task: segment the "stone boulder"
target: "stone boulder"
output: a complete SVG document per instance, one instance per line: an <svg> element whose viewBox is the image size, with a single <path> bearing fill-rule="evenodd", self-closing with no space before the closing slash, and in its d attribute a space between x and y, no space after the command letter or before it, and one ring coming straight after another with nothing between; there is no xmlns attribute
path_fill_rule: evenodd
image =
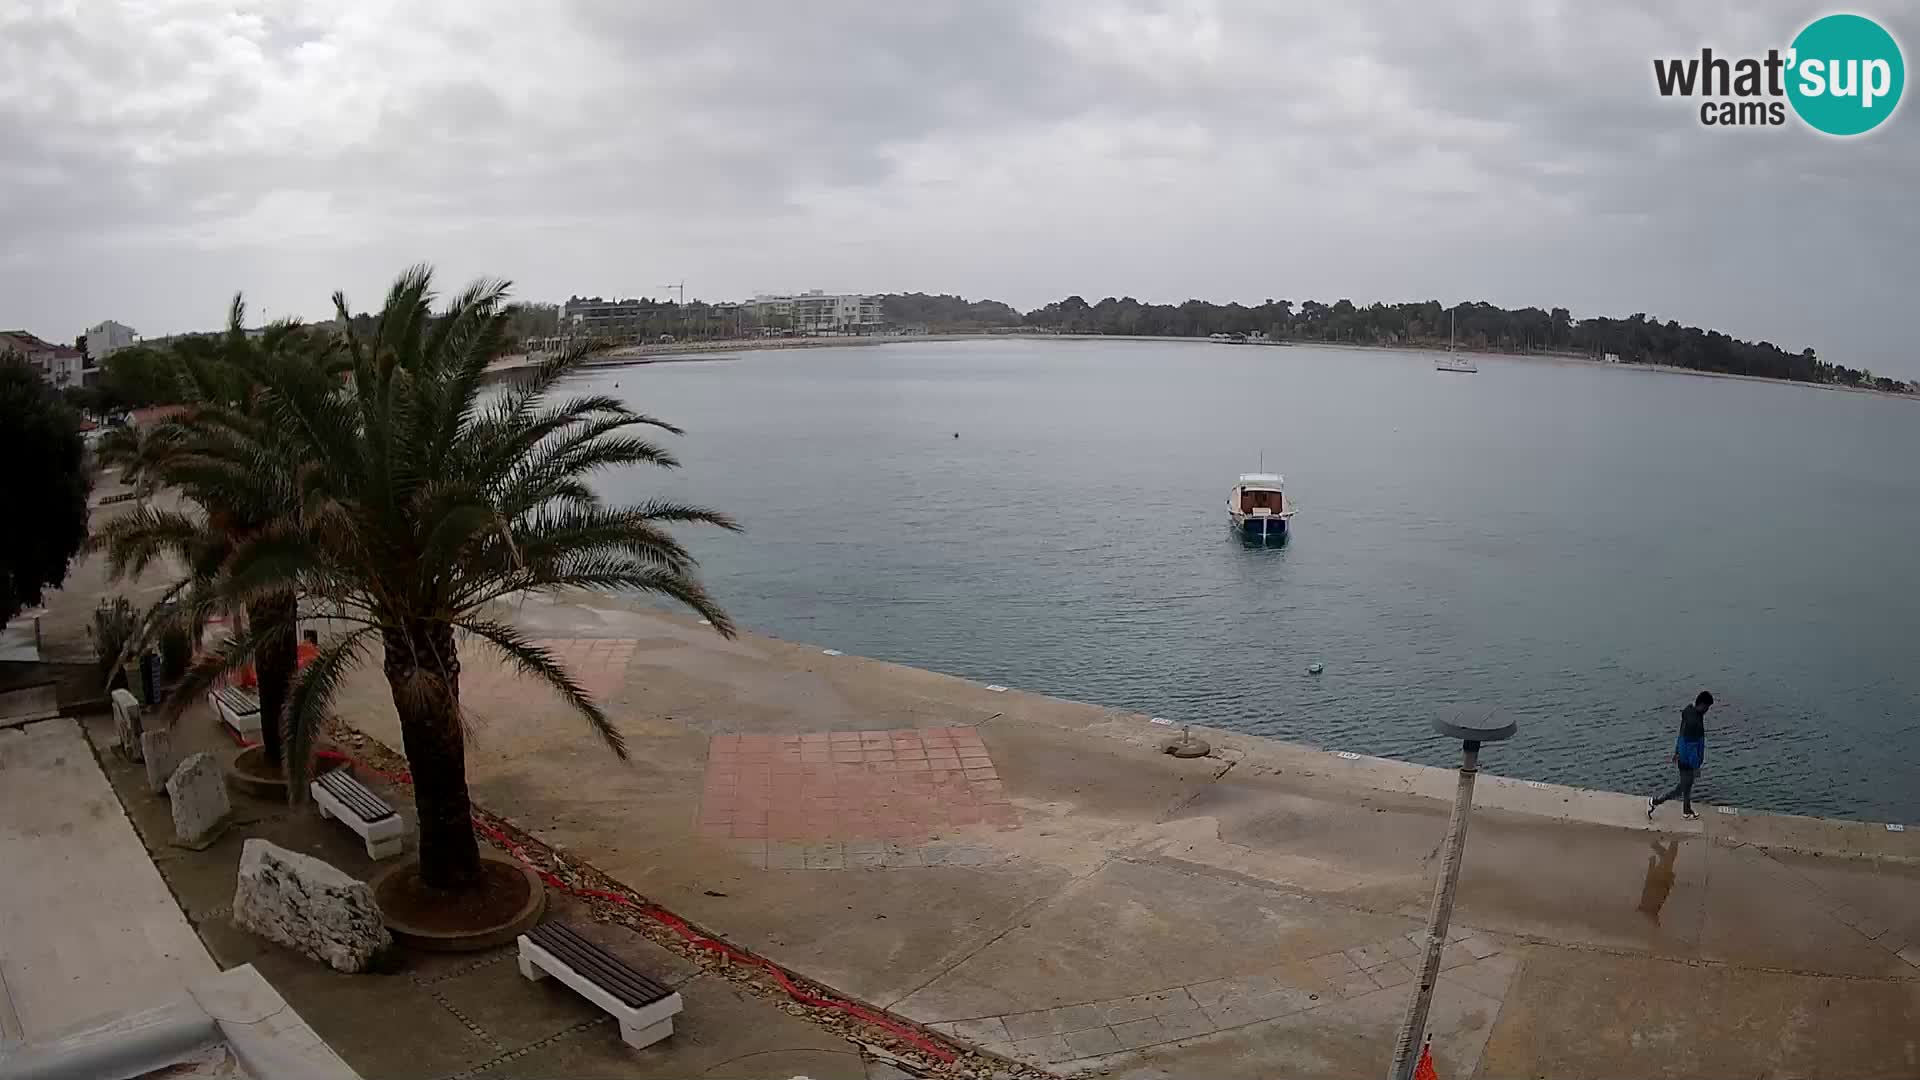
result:
<svg viewBox="0 0 1920 1080"><path fill-rule="evenodd" d="M154 794L165 794L167 783L181 763L172 739L172 731L170 727L144 728L139 738L149 790Z"/></svg>
<svg viewBox="0 0 1920 1080"><path fill-rule="evenodd" d="M391 942L370 886L321 860L289 850L255 837L245 841L233 907L233 919L238 925L347 973L367 971Z"/></svg>
<svg viewBox="0 0 1920 1080"><path fill-rule="evenodd" d="M178 843L193 848L204 848L216 839L227 823L231 808L226 786L225 770L212 755L202 752L186 757L166 782Z"/></svg>

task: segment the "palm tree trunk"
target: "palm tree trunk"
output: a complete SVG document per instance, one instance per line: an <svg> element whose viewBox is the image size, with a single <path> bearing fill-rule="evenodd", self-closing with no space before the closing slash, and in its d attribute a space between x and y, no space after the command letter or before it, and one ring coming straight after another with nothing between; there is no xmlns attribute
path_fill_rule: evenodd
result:
<svg viewBox="0 0 1920 1080"><path fill-rule="evenodd" d="M385 671L400 721L403 745L413 779L419 834L419 861L421 882L431 888L458 890L478 883L481 861L473 827L465 772L464 733L460 716L458 682L459 664L450 625L421 621L385 635Z"/></svg>
<svg viewBox="0 0 1920 1080"><path fill-rule="evenodd" d="M297 600L291 593L264 599L248 606L247 615L250 626L276 625L280 628L269 638L262 640L254 650L254 663L261 709L262 751L265 765L277 769L283 768L283 718L290 685L297 666Z"/></svg>

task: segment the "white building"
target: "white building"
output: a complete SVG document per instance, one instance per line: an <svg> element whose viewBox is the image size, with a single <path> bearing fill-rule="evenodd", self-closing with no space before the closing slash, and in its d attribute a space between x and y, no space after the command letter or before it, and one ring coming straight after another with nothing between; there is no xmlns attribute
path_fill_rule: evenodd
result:
<svg viewBox="0 0 1920 1080"><path fill-rule="evenodd" d="M103 360L114 352L131 346L139 340L137 332L132 328L111 319L89 328L86 332L88 356L95 362Z"/></svg>
<svg viewBox="0 0 1920 1080"><path fill-rule="evenodd" d="M51 344L24 330L0 331L0 355L18 354L40 375L41 379L56 388L78 387L84 384L86 370L84 356L77 349Z"/></svg>
<svg viewBox="0 0 1920 1080"><path fill-rule="evenodd" d="M884 324L879 297L859 294L826 294L819 289L797 294L759 294L741 306L749 310L763 327L786 329L801 335L859 333L873 332Z"/></svg>

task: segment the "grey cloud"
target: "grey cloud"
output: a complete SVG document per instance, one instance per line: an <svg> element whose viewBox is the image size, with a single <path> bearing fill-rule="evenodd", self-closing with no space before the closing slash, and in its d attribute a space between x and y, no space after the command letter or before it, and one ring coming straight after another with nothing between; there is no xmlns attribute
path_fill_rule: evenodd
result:
<svg viewBox="0 0 1920 1080"><path fill-rule="evenodd" d="M1901 330L1883 316L1915 269L1920 230L1904 194L1920 171L1920 127L1910 102L1885 132L1843 143L1795 130L1714 132L1652 90L1652 57L1783 43L1805 13L1783 2L1461 4L1368 0L1345 5L1067 0L821 5L757 2L698 5L579 0L529 10L497 0L452 0L315 12L298 4L89 6L87 20L33 0L0 20L0 319L64 337L109 314L158 332L203 322L224 298L189 293L245 285L273 308L321 314L333 287L371 299L402 262L431 258L450 274L505 273L535 296L641 288L685 274L703 296L800 286L958 290L1033 305L1061 295L1411 297L1570 305L1583 314L1647 310L1920 376ZM1920 42L1911 12L1898 11L1895 31ZM1786 268L1839 253L1817 276Z"/></svg>

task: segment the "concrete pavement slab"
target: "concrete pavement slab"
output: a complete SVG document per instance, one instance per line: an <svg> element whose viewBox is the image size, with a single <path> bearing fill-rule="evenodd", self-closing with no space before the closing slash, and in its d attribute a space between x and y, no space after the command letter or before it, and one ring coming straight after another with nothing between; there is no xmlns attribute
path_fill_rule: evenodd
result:
<svg viewBox="0 0 1920 1080"><path fill-rule="evenodd" d="M1375 943L1406 931L1407 919L1331 909L1256 883L1159 863L1115 860L1023 917L1020 924L913 993L889 1004L903 1014L921 1021L942 1021L1090 1004L1107 1008L1106 1023L1119 1023L1199 1006L1185 990L1189 985L1208 984L1202 994L1219 999L1228 993L1216 984L1224 977L1259 974L1282 985L1332 992L1357 971L1339 950ZM1328 953L1344 967L1338 984L1312 958Z"/></svg>
<svg viewBox="0 0 1920 1080"><path fill-rule="evenodd" d="M219 972L171 896L96 762L93 750L74 720L56 719L0 731L0 883L0 991L7 995L22 1038L33 1039L105 1014L135 1011L180 998L189 985Z"/></svg>
<svg viewBox="0 0 1920 1080"><path fill-rule="evenodd" d="M1840 978L1745 969L1535 944L1529 948L1482 1064L1481 1076L1565 1078L1757 1076L1888 1078L1920 1075L1920 1050L1913 1033L1920 1029L1920 983Z"/></svg>
<svg viewBox="0 0 1920 1080"><path fill-rule="evenodd" d="M1704 852L1714 887L1703 914L1699 956L1710 959L1772 968L1858 976L1906 977L1912 971L1858 927L1852 932L1834 916L1822 897L1810 887L1806 878L1755 849L1712 846Z"/></svg>
<svg viewBox="0 0 1920 1080"><path fill-rule="evenodd" d="M766 1001L738 991L724 980L704 975L680 987L686 1008L675 1020L674 1036L638 1052L624 1045L612 1023L596 1024L532 1049L485 1072L490 1077L548 1080L557 1076L587 1080L678 1080L685 1077L748 1078L807 1076L813 1080L865 1080L866 1066L852 1045L807 1022L767 1007Z"/></svg>

